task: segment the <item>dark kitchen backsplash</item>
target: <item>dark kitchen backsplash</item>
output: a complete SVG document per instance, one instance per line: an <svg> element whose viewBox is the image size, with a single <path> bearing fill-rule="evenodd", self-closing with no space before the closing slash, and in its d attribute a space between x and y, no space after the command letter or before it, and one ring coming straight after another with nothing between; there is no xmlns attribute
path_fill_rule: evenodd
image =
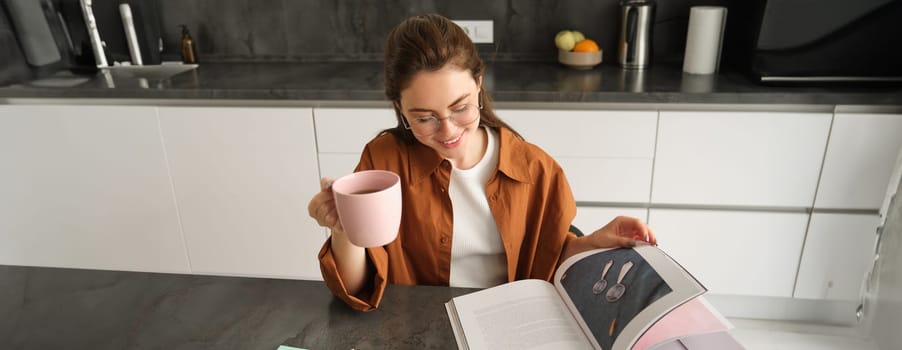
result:
<svg viewBox="0 0 902 350"><path fill-rule="evenodd" d="M5 6L0 6L0 48L4 48L0 52L0 86L2 86L27 80L31 78L32 74L24 56L18 45L17 40L7 13Z"/></svg>
<svg viewBox="0 0 902 350"><path fill-rule="evenodd" d="M603 50L605 62L616 62L616 48L620 30L620 0L394 0L388 1L302 0L128 0L134 7L158 11L163 48L161 55L164 61L180 59L180 24L187 25L194 39L200 62L253 61L334 61L381 60L385 36L392 27L405 18L415 14L438 13L459 20L494 20L494 44L478 44L482 56L489 60L515 60L552 61L556 59L555 34L561 29L574 29L597 41ZM658 0L655 18L653 52L655 60L682 60L690 6L699 5L724 5L729 0ZM119 0L95 0L95 11L99 18L101 35L106 42L108 57L114 60L128 60L121 22L116 18ZM73 9L79 0L53 0L63 11L70 28L82 28L84 24ZM1 57L5 67L11 58ZM0 41L5 32L0 22Z"/></svg>
<svg viewBox="0 0 902 350"><path fill-rule="evenodd" d="M395 0L391 1L327 0L142 0L158 1L161 8L165 60L177 60L180 56L180 24L187 24L197 45L198 55L202 61L268 61L321 60L380 60L386 34L395 25L408 16L426 13L437 13L459 20L494 20L494 44L478 44L484 58L498 60L556 60L556 53L553 38L560 29L577 29L598 42L603 50L606 62L615 62L620 23L619 0ZM726 1L661 0L657 2L654 36L654 58L681 60L688 23L689 7L697 5L723 5Z"/></svg>

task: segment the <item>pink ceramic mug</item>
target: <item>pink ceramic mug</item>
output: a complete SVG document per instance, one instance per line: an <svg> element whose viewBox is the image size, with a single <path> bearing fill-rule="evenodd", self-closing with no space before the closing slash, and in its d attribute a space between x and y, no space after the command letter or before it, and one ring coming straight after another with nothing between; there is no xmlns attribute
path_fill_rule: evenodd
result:
<svg viewBox="0 0 902 350"><path fill-rule="evenodd" d="M385 245L395 240L399 229L402 210L401 188L399 176L393 172L381 170L367 170L346 175L333 182L332 188L339 217L345 232L352 243L361 247L376 247Z"/></svg>

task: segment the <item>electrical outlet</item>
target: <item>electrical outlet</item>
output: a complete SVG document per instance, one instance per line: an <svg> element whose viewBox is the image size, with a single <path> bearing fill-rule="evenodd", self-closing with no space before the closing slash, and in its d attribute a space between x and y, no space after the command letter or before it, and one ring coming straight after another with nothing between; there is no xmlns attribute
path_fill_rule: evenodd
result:
<svg viewBox="0 0 902 350"><path fill-rule="evenodd" d="M455 23L463 29L474 43L493 43L493 20L454 20L453 22Z"/></svg>

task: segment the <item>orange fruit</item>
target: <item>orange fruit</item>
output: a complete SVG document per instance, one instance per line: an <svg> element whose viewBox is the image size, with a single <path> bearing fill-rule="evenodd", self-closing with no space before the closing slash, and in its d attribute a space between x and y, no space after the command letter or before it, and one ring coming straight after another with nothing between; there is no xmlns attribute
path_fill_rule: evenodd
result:
<svg viewBox="0 0 902 350"><path fill-rule="evenodd" d="M572 50L574 52L596 52L600 50L598 44L594 41L590 39L585 39L577 42Z"/></svg>

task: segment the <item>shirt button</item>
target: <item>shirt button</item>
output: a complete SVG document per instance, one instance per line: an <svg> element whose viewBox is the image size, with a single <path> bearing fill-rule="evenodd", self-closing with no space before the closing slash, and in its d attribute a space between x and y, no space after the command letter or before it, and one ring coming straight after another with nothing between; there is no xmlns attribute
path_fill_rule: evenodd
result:
<svg viewBox="0 0 902 350"><path fill-rule="evenodd" d="M492 195L491 198L492 202L493 201L497 200L497 195Z"/></svg>
<svg viewBox="0 0 902 350"><path fill-rule="evenodd" d="M446 244L448 242L448 238L446 237L442 237L440 241L442 242L440 243Z"/></svg>
<svg viewBox="0 0 902 350"><path fill-rule="evenodd" d="M445 189L444 188L440 188L440 190L443 194L445 191Z"/></svg>

